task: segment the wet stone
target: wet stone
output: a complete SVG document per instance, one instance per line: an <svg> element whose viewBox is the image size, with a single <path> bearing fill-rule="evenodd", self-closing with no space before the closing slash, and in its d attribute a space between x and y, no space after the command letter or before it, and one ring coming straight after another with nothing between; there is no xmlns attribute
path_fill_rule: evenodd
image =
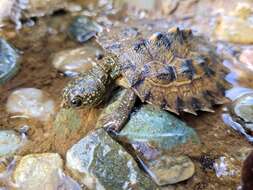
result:
<svg viewBox="0 0 253 190"><path fill-rule="evenodd" d="M249 93L237 98L230 107L229 112L224 114L223 115L224 122L229 126L243 134L249 141L253 142L253 93Z"/></svg>
<svg viewBox="0 0 253 190"><path fill-rule="evenodd" d="M23 88L16 90L11 93L11 94L8 98L6 107L8 112L15 116L20 117L34 118L42 121L46 121L54 114L55 110L55 106L54 101L49 98L47 94L40 90L35 88Z"/></svg>
<svg viewBox="0 0 253 190"><path fill-rule="evenodd" d="M90 189L108 189L112 190L125 189L131 189L133 186L137 189L148 189L153 190L157 189L155 184L138 168L137 164L133 158L115 141L110 137L104 129L98 129L86 137L82 139L69 150L68 151L66 156L67 166L72 172L74 176L75 176Z"/></svg>
<svg viewBox="0 0 253 190"><path fill-rule="evenodd" d="M236 115L244 120L244 122L248 123L252 123L253 125L253 92L252 94L248 94L243 96L236 101L234 105L233 110Z"/></svg>
<svg viewBox="0 0 253 190"><path fill-rule="evenodd" d="M119 135L119 139L128 139L129 142L144 142L151 145L156 148L165 150L169 150L183 144L188 144L186 143L195 144L199 144L199 139L195 130L187 126L184 122L180 120L176 117L163 110L162 110L151 105L145 105L137 111L132 114L130 119L124 128L120 131Z"/></svg>
<svg viewBox="0 0 253 190"><path fill-rule="evenodd" d="M41 154L32 154L22 157L20 161L15 169L13 174L13 178L15 183L19 188L17 189L22 190L46 190L44 189L50 190L54 190L57 185L58 180L58 176L56 175L60 169L61 171L63 166L63 162L59 154L55 153L45 153Z"/></svg>
<svg viewBox="0 0 253 190"><path fill-rule="evenodd" d="M70 37L78 42L82 43L87 41L95 36L97 33L102 32L103 28L98 24L96 22L85 16L79 16L75 17L71 24L70 24L68 32Z"/></svg>
<svg viewBox="0 0 253 190"><path fill-rule="evenodd" d="M102 54L102 53L98 48L88 45L90 46L86 46L74 49L66 50L64 50L53 55L52 62L53 66L58 70L68 76L75 76L79 74L80 73L84 73L91 69L92 65L95 64L96 60L98 54Z"/></svg>
<svg viewBox="0 0 253 190"><path fill-rule="evenodd" d="M19 135L15 132L11 130L2 130L4 131L0 131L0 157L7 156L9 156L15 153L24 143L25 137L23 137Z"/></svg>
<svg viewBox="0 0 253 190"><path fill-rule="evenodd" d="M16 74L19 68L19 56L16 50L4 39L0 37L0 85L4 83L11 78Z"/></svg>
<svg viewBox="0 0 253 190"><path fill-rule="evenodd" d="M249 44L253 43L253 37L252 35L253 31L252 14L253 10L251 5L246 3L238 3L236 9L227 15L221 17L217 23L215 34L219 40L223 40L235 43L248 44Z"/></svg>
<svg viewBox="0 0 253 190"><path fill-rule="evenodd" d="M28 0L30 1L25 0L21 0L21 2L28 2L25 10L23 13L23 14L26 18L29 17L37 17L46 15L50 15L51 14L55 11L62 9L66 9L68 5L66 0L50 0L46 1L36 0Z"/></svg>
<svg viewBox="0 0 253 190"><path fill-rule="evenodd" d="M18 29L22 28L21 19L28 19L32 17L36 17L48 15L52 14L55 11L69 7L69 6L66 0L49 0L45 1L37 0L1 0L0 17L0 22L3 20L9 19L13 21L16 25L17 30Z"/></svg>
<svg viewBox="0 0 253 190"><path fill-rule="evenodd" d="M178 182L186 180L193 176L195 172L195 167L191 159L186 156L171 157L169 156L162 156L154 160L147 162L146 166L145 166L147 171L154 181L160 186L171 184L174 184Z"/></svg>

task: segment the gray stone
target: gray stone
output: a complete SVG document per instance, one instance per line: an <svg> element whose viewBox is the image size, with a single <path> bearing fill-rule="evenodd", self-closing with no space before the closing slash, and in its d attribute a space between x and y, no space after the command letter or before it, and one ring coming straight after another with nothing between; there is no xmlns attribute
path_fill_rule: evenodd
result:
<svg viewBox="0 0 253 190"><path fill-rule="evenodd" d="M229 112L223 114L223 119L226 124L234 129L238 131L246 137L248 141L249 141L253 142L253 138L252 134L253 130L253 93L249 92L237 98L229 108Z"/></svg>
<svg viewBox="0 0 253 190"><path fill-rule="evenodd" d="M136 189L141 189L145 190L148 189L153 190L157 189L156 185L138 168L137 164L133 158L115 141L110 137L104 129L98 129L86 137L82 139L69 150L68 151L66 157L67 163L67 167L72 171L74 176L91 189L104 189L108 190L131 189L133 186Z"/></svg>
<svg viewBox="0 0 253 190"><path fill-rule="evenodd" d="M87 41L96 35L97 33L102 32L103 28L98 24L96 22L85 16L76 16L70 25L69 27L69 31L68 31L71 38L75 39L77 42L81 42L82 43Z"/></svg>
<svg viewBox="0 0 253 190"><path fill-rule="evenodd" d="M23 157L22 158L15 169L13 174L13 178L15 183L19 188L17 189L22 190L46 190L44 189L51 190L55 190L55 188L58 184L58 178L57 174L59 170L62 170L63 165L63 161L58 153L44 153L42 154L33 154L27 155Z"/></svg>
<svg viewBox="0 0 253 190"><path fill-rule="evenodd" d="M249 94L247 94L237 100L233 108L236 115L241 118L246 122L249 123L249 122L253 123L253 93Z"/></svg>
<svg viewBox="0 0 253 190"><path fill-rule="evenodd" d="M154 181L160 186L171 184L174 184L188 179L194 175L195 171L195 167L191 159L186 156L170 157L172 156L160 156L156 159L148 162L146 162L146 167L147 171Z"/></svg>
<svg viewBox="0 0 253 190"><path fill-rule="evenodd" d="M155 107L151 105L145 105L139 110L132 114L130 119L126 126L121 130L118 137L123 139L127 138L130 143L135 142L145 142L152 145L152 146L160 149L169 150L179 145L185 144L189 142L195 144L199 144L199 139L195 130L189 127L181 120L165 111Z"/></svg>
<svg viewBox="0 0 253 190"><path fill-rule="evenodd" d="M99 49L93 46L89 45L90 46L86 46L74 49L64 50L53 55L52 59L52 63L55 68L68 76L75 76L79 74L80 73L84 73L88 71L89 71L93 64L95 64L97 54L101 53Z"/></svg>
<svg viewBox="0 0 253 190"><path fill-rule="evenodd" d="M0 85L4 83L8 80L12 78L17 72L19 68L19 56L17 52L5 39L1 38L0 39Z"/></svg>

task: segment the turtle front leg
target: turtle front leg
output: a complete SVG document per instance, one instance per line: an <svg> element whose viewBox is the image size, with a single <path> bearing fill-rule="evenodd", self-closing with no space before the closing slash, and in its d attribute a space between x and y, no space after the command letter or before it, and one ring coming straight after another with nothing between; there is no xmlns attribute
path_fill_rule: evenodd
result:
<svg viewBox="0 0 253 190"><path fill-rule="evenodd" d="M97 128L102 127L106 128L107 132L117 133L123 128L126 123L133 108L137 97L134 92L130 89L126 89L122 91L121 91L119 95L116 96L103 111L99 117L97 124Z"/></svg>

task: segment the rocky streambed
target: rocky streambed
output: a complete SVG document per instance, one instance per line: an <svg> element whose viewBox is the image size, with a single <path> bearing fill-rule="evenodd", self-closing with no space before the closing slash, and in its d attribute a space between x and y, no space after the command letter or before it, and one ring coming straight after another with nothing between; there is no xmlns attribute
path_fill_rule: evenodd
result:
<svg viewBox="0 0 253 190"><path fill-rule="evenodd" d="M33 0L25 2L7 1L1 0L0 5L5 6L9 12L0 11L2 25L0 32L0 189L24 189L28 190L61 189L104 189L108 190L131 189L162 189L166 190L183 189L248 189L247 175L252 167L249 156L243 168L243 162L252 150L253 132L253 87L252 78L253 56L252 25L253 7L251 1L194 1L190 0L140 1L133 2L121 1L63 1L52 0L47 4ZM62 91L68 81L90 70L94 64L104 57L105 51L96 41L97 36L105 32L110 32L110 28L123 26L125 30L109 34L108 45L112 42L115 52L128 45L129 37L136 36L141 31L144 37L153 32L165 31L174 26L192 29L194 33L208 37L216 46L216 51L223 59L223 63L230 71L226 78L234 87L225 93L231 101L224 105L214 107L214 113L198 112L196 116L184 113L179 116L154 106L137 102L127 122L119 133L113 134L105 130L102 118L105 113L117 117L115 111L120 105L119 100L123 98L126 90L111 86L111 92L102 104L94 108L80 109L68 109L60 107ZM116 36L121 40L115 41Z"/></svg>

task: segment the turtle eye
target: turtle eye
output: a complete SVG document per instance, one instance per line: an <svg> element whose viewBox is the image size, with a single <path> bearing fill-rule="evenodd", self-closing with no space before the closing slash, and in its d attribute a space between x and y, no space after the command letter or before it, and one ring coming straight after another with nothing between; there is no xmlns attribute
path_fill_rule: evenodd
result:
<svg viewBox="0 0 253 190"><path fill-rule="evenodd" d="M81 97L77 96L73 98L70 102L72 107L80 107L82 105L82 101Z"/></svg>

